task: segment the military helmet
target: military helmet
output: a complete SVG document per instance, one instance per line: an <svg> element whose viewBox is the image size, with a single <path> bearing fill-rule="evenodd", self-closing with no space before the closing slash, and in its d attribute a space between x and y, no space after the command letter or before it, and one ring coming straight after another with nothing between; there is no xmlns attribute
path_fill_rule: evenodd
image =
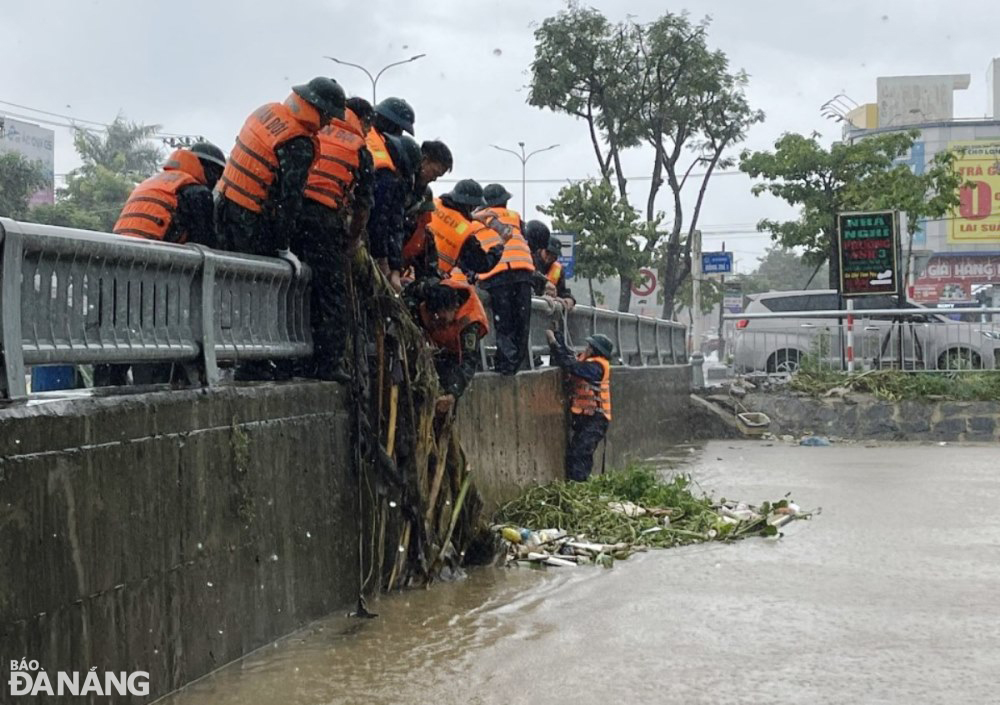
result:
<svg viewBox="0 0 1000 705"><path fill-rule="evenodd" d="M549 227L539 220L531 220L526 223L524 231L524 235L528 242L531 249L537 251L544 250L551 240Z"/></svg>
<svg viewBox="0 0 1000 705"><path fill-rule="evenodd" d="M415 113L412 107L406 100L396 97L389 97L379 102L374 109L375 114L381 116L396 125L404 131L412 135L414 131Z"/></svg>
<svg viewBox="0 0 1000 705"><path fill-rule="evenodd" d="M415 175L421 163L422 155L419 144L411 137L407 135L393 136L395 135L386 135L386 140L387 144L391 144L398 158L396 165L404 174L411 178Z"/></svg>
<svg viewBox="0 0 1000 705"><path fill-rule="evenodd" d="M607 336L597 333L586 338L586 342L596 352L606 358L610 358L613 354L614 348L612 341Z"/></svg>
<svg viewBox="0 0 1000 705"><path fill-rule="evenodd" d="M487 206L503 206L509 201L512 196L501 184L494 183L486 186L483 190L483 196Z"/></svg>
<svg viewBox="0 0 1000 705"><path fill-rule="evenodd" d="M198 141L188 149L201 160L212 163L224 168L226 165L226 158L222 150L210 142L206 141Z"/></svg>
<svg viewBox="0 0 1000 705"><path fill-rule="evenodd" d="M479 183L472 179L465 179L457 182L451 191L443 196L455 203L475 207L480 207L484 205L483 196L483 190Z"/></svg>
<svg viewBox="0 0 1000 705"><path fill-rule="evenodd" d="M322 122L326 123L335 118L343 119L345 115L346 96L342 88L334 79L326 77L316 77L307 83L293 86L292 91L304 100L315 107L320 112Z"/></svg>

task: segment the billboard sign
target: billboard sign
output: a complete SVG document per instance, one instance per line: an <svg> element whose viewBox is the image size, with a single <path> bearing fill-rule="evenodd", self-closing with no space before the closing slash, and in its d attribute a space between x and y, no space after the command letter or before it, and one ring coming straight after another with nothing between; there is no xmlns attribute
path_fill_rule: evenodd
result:
<svg viewBox="0 0 1000 705"><path fill-rule="evenodd" d="M840 291L843 296L851 297L899 293L900 288L899 265L899 235L897 214L892 211L838 213L838 250L840 262Z"/></svg>
<svg viewBox="0 0 1000 705"><path fill-rule="evenodd" d="M732 272L733 256L732 252L710 252L701 254L702 274L728 274Z"/></svg>
<svg viewBox="0 0 1000 705"><path fill-rule="evenodd" d="M960 203L951 215L948 242L954 244L967 244L1000 243L1000 140L993 140L964 141L950 142L949 147L956 155L954 168L964 182L970 183L960 190Z"/></svg>
<svg viewBox="0 0 1000 705"><path fill-rule="evenodd" d="M29 160L41 162L44 177L47 185L33 196L30 201L31 205L43 203L54 204L54 131L26 122L0 115L0 154L14 152L22 155Z"/></svg>
<svg viewBox="0 0 1000 705"><path fill-rule="evenodd" d="M1000 285L1000 254L952 254L940 253L931 256L918 272L914 284L914 301L929 303L943 301L967 301L972 299L972 290L981 286Z"/></svg>

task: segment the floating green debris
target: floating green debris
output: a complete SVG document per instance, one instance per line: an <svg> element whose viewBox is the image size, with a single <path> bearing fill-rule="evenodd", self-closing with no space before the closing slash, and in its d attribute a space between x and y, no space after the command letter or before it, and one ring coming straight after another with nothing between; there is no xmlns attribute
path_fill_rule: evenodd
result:
<svg viewBox="0 0 1000 705"><path fill-rule="evenodd" d="M775 503L763 503L759 507L724 500L716 501L702 492L694 493L690 476L679 473L666 480L650 467L634 466L624 471L598 476L584 483L559 483L532 488L502 507L496 515L495 528L501 535L508 560L555 565L591 563L610 565L611 560L626 558L634 552L651 548L665 548L709 541L732 541L753 536L778 537L780 526L792 520L812 516L803 512L787 497Z"/></svg>

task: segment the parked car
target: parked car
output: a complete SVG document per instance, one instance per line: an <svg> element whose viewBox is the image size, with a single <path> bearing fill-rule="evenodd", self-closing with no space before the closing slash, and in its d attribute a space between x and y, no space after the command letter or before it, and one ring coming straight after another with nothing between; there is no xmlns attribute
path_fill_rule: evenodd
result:
<svg viewBox="0 0 1000 705"><path fill-rule="evenodd" d="M898 307L896 297L887 295L855 298L854 335L853 349L856 367L869 369L895 367L932 370L1000 368L1000 330L992 323L954 321L941 314L908 301L903 304L906 310L921 309L926 313L902 316L881 314L873 315L864 312ZM770 292L745 296L744 313L801 312L801 316L782 318L742 319L737 321L732 350L735 370L739 372L791 373L808 360L838 370L847 356L847 339L845 319L809 316L810 311L831 311L840 309L838 293L834 290Z"/></svg>

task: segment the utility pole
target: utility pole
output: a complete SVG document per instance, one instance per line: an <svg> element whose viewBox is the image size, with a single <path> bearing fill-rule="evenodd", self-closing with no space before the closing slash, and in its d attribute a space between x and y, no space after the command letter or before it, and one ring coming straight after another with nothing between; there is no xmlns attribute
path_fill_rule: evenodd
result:
<svg viewBox="0 0 1000 705"><path fill-rule="evenodd" d="M722 298L719 303L718 330L718 341L717 352L720 363L724 361L725 344L723 334L725 305L725 273L720 276L720 289L722 293ZM721 250L724 254L726 252L725 243L723 240Z"/></svg>
<svg viewBox="0 0 1000 705"><path fill-rule="evenodd" d="M551 150L559 146L559 144L554 144L544 148L525 154L525 143L522 141L518 143L520 149L520 153L516 151L495 145L489 145L497 150L509 153L518 158L522 165L522 177L521 181L522 189L522 205L521 216L526 218L526 162L533 156L539 153Z"/></svg>
<svg viewBox="0 0 1000 705"><path fill-rule="evenodd" d="M372 105L374 106L377 102L377 97L376 92L377 82L386 71L391 68L397 66L412 62L426 56L427 55L422 53L403 60L391 63L381 68L374 76L368 69L361 65L341 60L331 56L324 57L338 64L348 66L359 69L365 73L369 79L372 85Z"/></svg>
<svg viewBox="0 0 1000 705"><path fill-rule="evenodd" d="M702 235L700 230L695 230L692 234L692 301L691 352L700 352L701 322L701 295L702 259L701 255L702 245Z"/></svg>

